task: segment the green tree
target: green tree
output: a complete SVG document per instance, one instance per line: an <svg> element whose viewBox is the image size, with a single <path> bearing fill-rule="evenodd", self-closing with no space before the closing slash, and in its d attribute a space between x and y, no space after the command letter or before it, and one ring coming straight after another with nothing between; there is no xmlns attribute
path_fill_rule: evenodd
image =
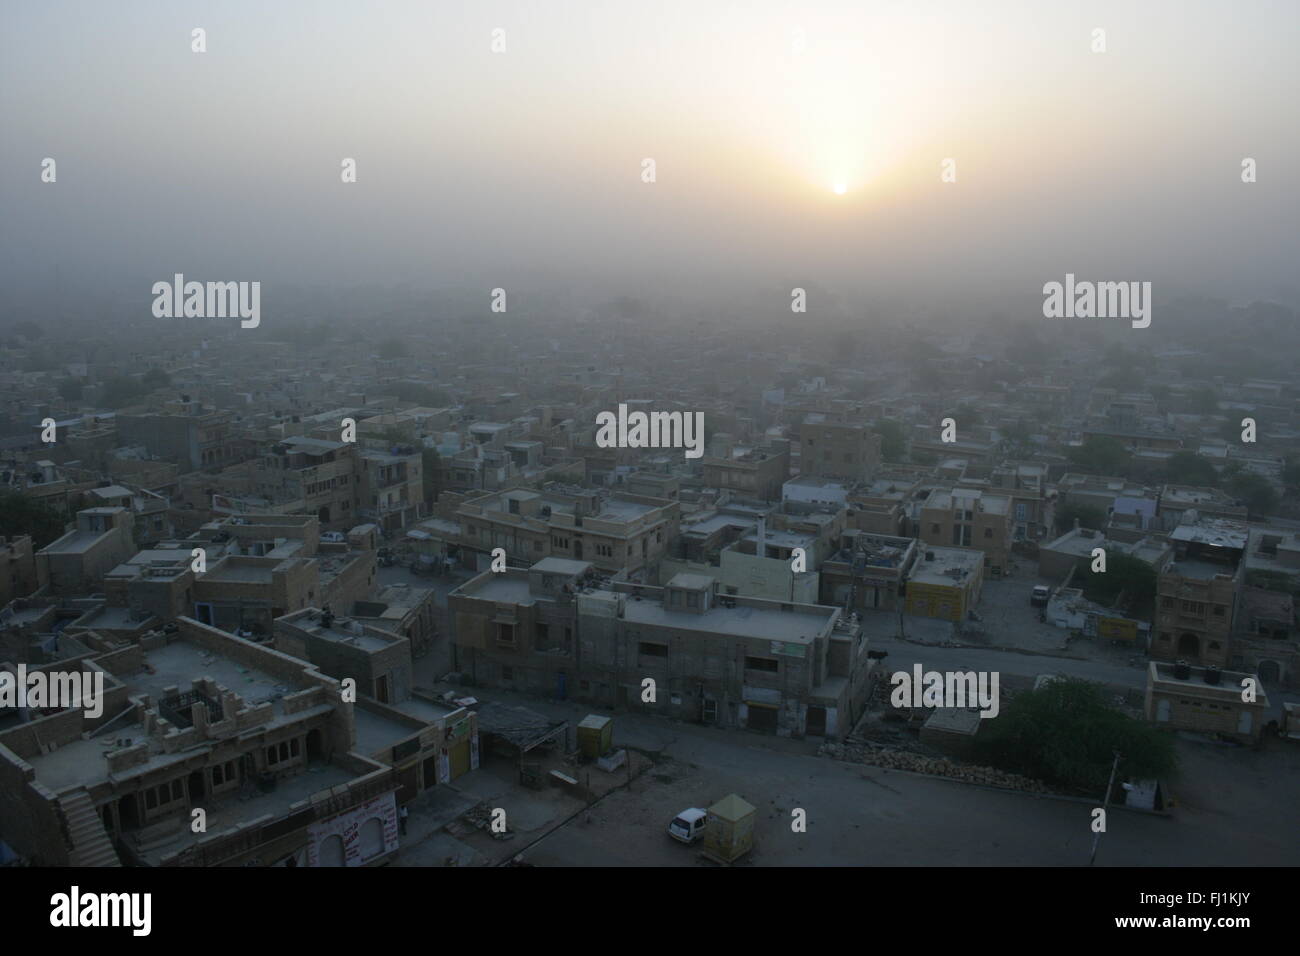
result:
<svg viewBox="0 0 1300 956"><path fill-rule="evenodd" d="M1004 770L1020 773L1072 791L1101 795L1110 776L1115 750L1121 754L1118 778L1155 779L1170 777L1177 771L1177 757L1172 736L1109 706L1102 685L1075 678L1057 678L1040 689L1016 695L979 738L978 752L985 761Z"/></svg>
<svg viewBox="0 0 1300 956"><path fill-rule="evenodd" d="M64 534L65 518L47 505L16 491L0 491L0 537L31 535L35 548L40 549Z"/></svg>
<svg viewBox="0 0 1300 956"><path fill-rule="evenodd" d="M1210 461L1190 451L1178 451L1166 461L1165 472L1166 481L1170 483L1209 487L1217 486L1220 480L1218 472Z"/></svg>
<svg viewBox="0 0 1300 956"><path fill-rule="evenodd" d="M1106 549L1105 573L1092 572L1092 557L1079 561L1075 581L1083 590L1085 598L1112 607L1123 595L1131 616L1148 618L1154 607L1157 585L1157 574L1150 564L1125 553L1111 549Z"/></svg>
<svg viewBox="0 0 1300 956"><path fill-rule="evenodd" d="M1190 411L1197 414L1213 414L1218 411L1219 403L1219 397L1213 389L1205 388L1191 393L1188 397L1187 405Z"/></svg>
<svg viewBox="0 0 1300 956"><path fill-rule="evenodd" d="M102 389L102 404L109 408L120 408L131 404L146 394L147 390L142 387L140 381L129 376L117 375L104 381Z"/></svg>
<svg viewBox="0 0 1300 956"><path fill-rule="evenodd" d="M1300 459L1292 458L1286 458L1282 476L1284 483L1288 489L1295 489L1300 488Z"/></svg>
<svg viewBox="0 0 1300 956"><path fill-rule="evenodd" d="M952 417L956 422L959 429L982 424L982 417L978 410L968 404L963 403L944 413L944 417Z"/></svg>
<svg viewBox="0 0 1300 956"><path fill-rule="evenodd" d="M890 419L881 419L874 422L873 430L881 436L881 451L883 460L891 462L901 462L906 451L906 442L905 433L900 423Z"/></svg>
<svg viewBox="0 0 1300 956"><path fill-rule="evenodd" d="M1239 471L1228 480L1227 489L1230 493L1244 501L1252 517L1261 517L1269 515L1276 507L1278 500L1277 495L1272 485L1263 477L1249 472Z"/></svg>
<svg viewBox="0 0 1300 956"><path fill-rule="evenodd" d="M169 373L162 369L157 367L152 367L141 376L140 383L142 387L145 391L152 391L157 389L166 387L171 384L171 379Z"/></svg>
<svg viewBox="0 0 1300 956"><path fill-rule="evenodd" d="M1083 504L1067 503L1055 511L1055 522L1058 534L1065 534L1073 528L1075 520L1078 520L1080 527L1098 530L1104 529L1106 522L1106 514L1099 508L1091 505Z"/></svg>
<svg viewBox="0 0 1300 956"><path fill-rule="evenodd" d="M78 401L82 399L84 388L82 380L75 378L67 378L60 381L57 387L60 395L65 401L72 402Z"/></svg>
<svg viewBox="0 0 1300 956"><path fill-rule="evenodd" d="M1127 451L1120 442L1107 436L1090 436L1081 445L1070 448L1067 453L1068 459L1081 471L1096 474L1111 474L1122 473L1129 465L1130 457Z"/></svg>

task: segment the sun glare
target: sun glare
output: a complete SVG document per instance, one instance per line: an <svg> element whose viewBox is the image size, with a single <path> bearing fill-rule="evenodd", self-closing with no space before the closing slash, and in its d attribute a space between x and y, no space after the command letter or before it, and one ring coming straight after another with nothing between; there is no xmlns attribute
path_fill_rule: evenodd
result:
<svg viewBox="0 0 1300 956"><path fill-rule="evenodd" d="M847 186L843 183L837 183L833 185L833 190L836 195L844 195L847 191Z"/></svg>

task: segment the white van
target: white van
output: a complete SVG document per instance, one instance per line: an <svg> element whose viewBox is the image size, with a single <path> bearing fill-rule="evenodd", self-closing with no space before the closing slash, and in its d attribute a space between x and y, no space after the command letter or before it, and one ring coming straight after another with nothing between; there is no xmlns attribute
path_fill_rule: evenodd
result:
<svg viewBox="0 0 1300 956"><path fill-rule="evenodd" d="M707 817L706 810L698 808L690 808L681 812L668 826L669 835L681 842L690 844L703 835Z"/></svg>

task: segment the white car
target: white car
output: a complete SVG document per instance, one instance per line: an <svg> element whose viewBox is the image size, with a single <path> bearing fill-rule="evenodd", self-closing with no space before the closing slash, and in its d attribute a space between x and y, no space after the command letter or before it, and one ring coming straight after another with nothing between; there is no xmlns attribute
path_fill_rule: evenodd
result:
<svg viewBox="0 0 1300 956"><path fill-rule="evenodd" d="M343 533L335 531L329 531L321 533L320 541L335 543L342 543L346 541L346 537Z"/></svg>
<svg viewBox="0 0 1300 956"><path fill-rule="evenodd" d="M707 818L707 812L699 808L690 808L683 811L672 820L668 827L668 835L681 842L690 844L703 835Z"/></svg>

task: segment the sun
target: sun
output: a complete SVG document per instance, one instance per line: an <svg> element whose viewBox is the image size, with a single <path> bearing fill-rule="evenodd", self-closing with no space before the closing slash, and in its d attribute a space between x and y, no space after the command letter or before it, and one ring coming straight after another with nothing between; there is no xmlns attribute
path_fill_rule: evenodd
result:
<svg viewBox="0 0 1300 956"><path fill-rule="evenodd" d="M833 184L833 192L837 195L845 195L847 192L847 185L841 182Z"/></svg>

